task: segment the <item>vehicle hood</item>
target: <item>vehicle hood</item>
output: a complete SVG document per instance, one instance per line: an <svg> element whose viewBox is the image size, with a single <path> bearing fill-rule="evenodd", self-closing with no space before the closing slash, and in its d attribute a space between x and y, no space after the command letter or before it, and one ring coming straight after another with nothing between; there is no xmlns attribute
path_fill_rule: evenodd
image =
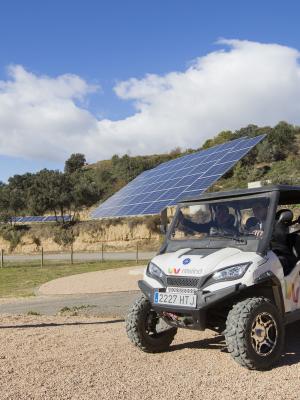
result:
<svg viewBox="0 0 300 400"><path fill-rule="evenodd" d="M201 254L201 250L199 250L199 254L190 254L192 249L182 249L175 252L162 254L155 257L151 260L167 275L180 276L201 276L206 275L220 269L225 268L228 266L251 261L258 255L252 252L245 252L239 249L229 247L222 249L218 249L207 255L205 253Z"/></svg>

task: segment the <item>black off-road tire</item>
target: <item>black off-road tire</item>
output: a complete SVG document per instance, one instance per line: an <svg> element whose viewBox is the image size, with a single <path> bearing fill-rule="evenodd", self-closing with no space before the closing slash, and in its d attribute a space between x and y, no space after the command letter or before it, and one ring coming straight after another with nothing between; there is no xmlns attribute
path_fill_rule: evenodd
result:
<svg viewBox="0 0 300 400"><path fill-rule="evenodd" d="M147 323L149 316L154 315L152 316L158 315L151 308L151 303L143 294L134 303L129 311L126 321L126 329L128 337L132 343L144 352L152 353L163 352L168 350L177 332L177 328L173 327L170 327L162 332L147 332Z"/></svg>
<svg viewBox="0 0 300 400"><path fill-rule="evenodd" d="M228 351L236 362L249 369L265 370L271 368L283 352L285 328L280 314L275 306L267 298L259 297L245 299L234 305L227 317L225 335ZM253 339L253 325L257 319L262 315L271 316L275 322L277 331L275 344L271 347L270 354L262 355L255 350L255 339ZM273 327L273 335L275 331Z"/></svg>

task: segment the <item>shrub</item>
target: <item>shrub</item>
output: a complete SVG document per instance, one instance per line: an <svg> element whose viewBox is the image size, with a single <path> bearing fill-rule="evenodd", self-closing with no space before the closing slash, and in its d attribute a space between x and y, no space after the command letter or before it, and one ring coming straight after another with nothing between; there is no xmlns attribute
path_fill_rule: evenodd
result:
<svg viewBox="0 0 300 400"><path fill-rule="evenodd" d="M151 216L147 217L146 222L146 226L149 230L150 232L155 233L161 233L160 230L160 226L161 222L160 217L159 215L154 215L156 216Z"/></svg>
<svg viewBox="0 0 300 400"><path fill-rule="evenodd" d="M54 234L54 239L53 237L54 242L63 247L67 247L73 244L77 236L72 228L73 227L66 226L56 227Z"/></svg>
<svg viewBox="0 0 300 400"><path fill-rule="evenodd" d="M9 247L9 251L12 252L21 242L22 237L28 229L26 226L10 226L6 225L2 227L1 226L0 234L5 240L9 242L10 246Z"/></svg>
<svg viewBox="0 0 300 400"><path fill-rule="evenodd" d="M37 248L38 249L41 245L41 239L38 237L34 235L32 235L32 240L33 244L35 244Z"/></svg>
<svg viewBox="0 0 300 400"><path fill-rule="evenodd" d="M127 224L130 230L133 231L134 228L140 223L138 219L134 218L130 218L132 219L128 219Z"/></svg>

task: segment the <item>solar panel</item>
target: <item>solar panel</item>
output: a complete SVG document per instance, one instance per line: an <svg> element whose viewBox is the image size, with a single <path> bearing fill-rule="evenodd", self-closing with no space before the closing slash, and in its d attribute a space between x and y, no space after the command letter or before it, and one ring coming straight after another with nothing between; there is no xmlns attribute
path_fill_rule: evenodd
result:
<svg viewBox="0 0 300 400"><path fill-rule="evenodd" d="M71 220L71 216L67 215L63 216L65 217L60 216L54 217L56 216L51 216L45 217L44 223L45 222L53 222L60 221L64 220L66 222Z"/></svg>
<svg viewBox="0 0 300 400"><path fill-rule="evenodd" d="M49 216L45 218L44 222L52 222L56 221L56 220L55 216Z"/></svg>
<svg viewBox="0 0 300 400"><path fill-rule="evenodd" d="M56 217L54 216L26 216L22 217L13 217L12 220L13 222L22 223L50 222L54 222L56 221ZM71 220L71 216L69 215L65 215L64 217L64 221L67 222ZM62 221L62 217L61 216L57 216L57 221Z"/></svg>
<svg viewBox="0 0 300 400"><path fill-rule="evenodd" d="M13 217L11 218L12 222L18 222L23 218L21 217Z"/></svg>
<svg viewBox="0 0 300 400"><path fill-rule="evenodd" d="M199 195L206 190L228 171L257 144L266 136L264 134L253 138L248 138L244 137L212 147L208 149L189 154L161 164L155 168L144 172L137 177L94 210L91 214L92 218L98 218L157 214L164 208L168 206L174 205L185 198Z"/></svg>

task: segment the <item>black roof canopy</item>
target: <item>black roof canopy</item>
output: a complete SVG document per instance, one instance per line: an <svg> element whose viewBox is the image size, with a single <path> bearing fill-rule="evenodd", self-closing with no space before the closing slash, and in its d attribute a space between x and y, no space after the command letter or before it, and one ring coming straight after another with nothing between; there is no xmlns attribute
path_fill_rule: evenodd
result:
<svg viewBox="0 0 300 400"><path fill-rule="evenodd" d="M223 192L217 192L205 193L198 197L191 198L187 198L179 203L195 202L197 201L216 200L227 199L239 197L250 196L257 194L269 193L274 192L279 192L279 204L295 204L300 203L300 186L282 185L270 185L261 187L248 189L239 189Z"/></svg>

